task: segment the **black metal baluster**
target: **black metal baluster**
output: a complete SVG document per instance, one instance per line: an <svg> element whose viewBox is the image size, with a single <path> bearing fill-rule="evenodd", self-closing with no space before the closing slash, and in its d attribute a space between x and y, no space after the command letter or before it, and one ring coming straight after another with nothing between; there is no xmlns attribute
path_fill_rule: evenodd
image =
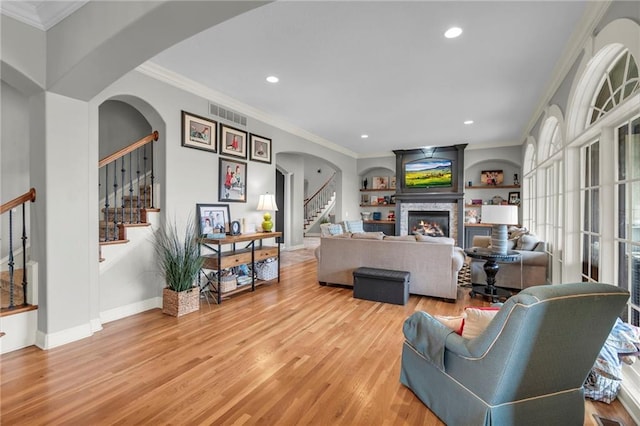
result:
<svg viewBox="0 0 640 426"><path fill-rule="evenodd" d="M118 239L116 235L118 215L117 198L117 186L118 188L117 179L117 160L113 160L114 168L114 181L113 185L114 195L113 194L114 200L114 216L113 220L114 228L114 240Z"/></svg>
<svg viewBox="0 0 640 426"><path fill-rule="evenodd" d="M140 213L142 208L146 208L146 204L141 204L140 183L140 176L141 172L140 167L140 154L141 150L139 147L136 151L136 177L137 199L137 204L136 204L138 212ZM144 146L141 148L144 149Z"/></svg>
<svg viewBox="0 0 640 426"><path fill-rule="evenodd" d="M154 171L154 149L152 144L151 151L151 179L150 177L151 183L150 187L151 189L151 208L155 208L154 205L154 190L153 192L154 184L154 178L155 180Z"/></svg>
<svg viewBox="0 0 640 426"><path fill-rule="evenodd" d="M27 282L28 284L27 276L26 253L27 241L28 237L26 231L26 203L23 203L22 208L22 250L23 278L22 282L23 292L23 305L27 305Z"/></svg>
<svg viewBox="0 0 640 426"><path fill-rule="evenodd" d="M109 205L108 186L109 188L108 181L108 176L109 164L105 164L105 207L104 211L105 233L105 242L110 240L109 236L110 232L109 225Z"/></svg>
<svg viewBox="0 0 640 426"><path fill-rule="evenodd" d="M147 183L148 185L147 178L148 174L147 159L148 159L147 154L147 146L146 144L143 148L143 154L144 186L144 203L145 209L147 206Z"/></svg>
<svg viewBox="0 0 640 426"><path fill-rule="evenodd" d="M125 202L125 190L124 186L126 170L125 167L125 159L123 156L121 159L121 177L120 184L121 190L120 188L121 194L121 222L124 223L126 219L125 220L126 215Z"/></svg>
<svg viewBox="0 0 640 426"><path fill-rule="evenodd" d="M15 307L14 304L14 266L13 243L13 211L9 210L9 258L8 262L9 272L9 309L13 309Z"/></svg>
<svg viewBox="0 0 640 426"><path fill-rule="evenodd" d="M133 223L134 212L132 200L133 189L132 184L132 153L128 153L129 165L129 205L130 219L130 223ZM124 181L123 184L124 186Z"/></svg>

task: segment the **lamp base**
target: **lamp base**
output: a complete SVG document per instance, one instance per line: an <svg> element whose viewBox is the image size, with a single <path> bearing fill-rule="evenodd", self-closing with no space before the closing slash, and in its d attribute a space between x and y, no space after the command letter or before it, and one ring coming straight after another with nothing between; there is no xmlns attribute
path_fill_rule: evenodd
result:
<svg viewBox="0 0 640 426"><path fill-rule="evenodd" d="M273 228L273 223L271 220L271 214L267 212L267 213L264 214L263 218L264 220L261 225L264 232L271 232Z"/></svg>
<svg viewBox="0 0 640 426"><path fill-rule="evenodd" d="M493 224L492 228L491 241L491 252L497 254L502 255L506 255L508 250L507 243L507 226L503 224Z"/></svg>

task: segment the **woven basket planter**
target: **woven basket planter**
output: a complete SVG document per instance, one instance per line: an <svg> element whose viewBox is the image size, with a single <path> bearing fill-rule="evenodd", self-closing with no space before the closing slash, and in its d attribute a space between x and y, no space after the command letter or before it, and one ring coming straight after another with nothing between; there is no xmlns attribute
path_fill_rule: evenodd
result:
<svg viewBox="0 0 640 426"><path fill-rule="evenodd" d="M163 313L178 317L199 310L199 301L200 297L198 288L195 287L191 289L181 292L176 292L167 288L163 288Z"/></svg>

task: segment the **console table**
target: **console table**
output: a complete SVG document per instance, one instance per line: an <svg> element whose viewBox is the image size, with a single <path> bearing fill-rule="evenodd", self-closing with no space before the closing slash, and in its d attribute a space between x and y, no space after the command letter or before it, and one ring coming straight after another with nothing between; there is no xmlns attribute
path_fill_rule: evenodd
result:
<svg viewBox="0 0 640 426"><path fill-rule="evenodd" d="M278 258L277 280L280 281L280 242L281 232L258 232L260 233L244 234L233 236L227 235L223 238L200 238L200 245L209 249L212 253L201 255L204 259L203 269L213 270L217 272L217 286L214 286L218 305L222 300L222 293L220 289L221 270L244 264L251 265L251 285L244 285L223 294L229 295L250 289L254 292L256 285L264 282L256 283L255 272L255 263L268 258ZM276 238L276 246L263 246L263 239ZM208 281L205 285L212 285L214 280L204 273ZM229 250L223 251L223 246L231 246ZM247 243L241 248L236 247L240 243Z"/></svg>
<svg viewBox="0 0 640 426"><path fill-rule="evenodd" d="M472 289L469 296L473 297L477 294L488 297L495 303L502 297L507 298L511 296L511 292L495 286L495 277L499 270L498 262L515 262L519 260L521 255L517 252L513 251L509 251L504 255L491 252L491 250L484 248L470 248L464 250L465 254L470 257L484 260L486 261L483 268L487 277L487 284L472 283Z"/></svg>

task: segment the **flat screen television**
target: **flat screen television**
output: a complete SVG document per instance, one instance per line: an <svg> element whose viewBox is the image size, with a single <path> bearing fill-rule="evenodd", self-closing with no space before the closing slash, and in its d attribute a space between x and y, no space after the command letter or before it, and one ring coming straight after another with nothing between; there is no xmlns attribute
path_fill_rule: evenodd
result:
<svg viewBox="0 0 640 426"><path fill-rule="evenodd" d="M452 187L453 180L452 177L452 160L446 159L430 158L428 159L421 159L405 163L404 166L404 185L406 189L429 188L443 188Z"/></svg>

